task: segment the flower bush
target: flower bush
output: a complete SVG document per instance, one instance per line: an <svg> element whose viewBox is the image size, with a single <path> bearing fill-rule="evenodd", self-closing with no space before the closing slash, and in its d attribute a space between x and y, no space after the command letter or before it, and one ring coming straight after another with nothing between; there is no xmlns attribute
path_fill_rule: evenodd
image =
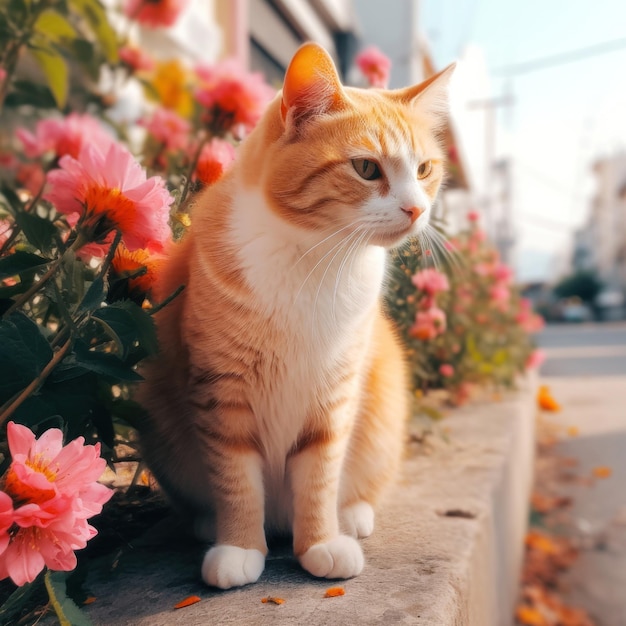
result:
<svg viewBox="0 0 626 626"><path fill-rule="evenodd" d="M407 345L415 388L423 392L433 389L446 389L452 403L461 403L467 399L470 385L504 387L513 386L518 375L528 368L540 366L543 354L535 349L530 335L543 327L543 319L533 312L529 301L521 298L514 284L512 270L500 261L497 250L490 245L479 225L477 213L471 211L468 217L469 229L448 240L440 268L423 268L424 256L417 240L392 254L394 271L387 293L387 303ZM431 251L427 251L426 259L433 259Z"/></svg>

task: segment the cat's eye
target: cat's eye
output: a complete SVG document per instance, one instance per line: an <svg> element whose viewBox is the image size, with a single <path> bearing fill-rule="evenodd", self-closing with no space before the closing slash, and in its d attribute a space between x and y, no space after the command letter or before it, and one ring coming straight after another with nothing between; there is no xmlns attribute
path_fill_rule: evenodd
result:
<svg viewBox="0 0 626 626"><path fill-rule="evenodd" d="M423 179L430 175L432 168L432 160L428 160L423 162L418 166L417 175L418 179Z"/></svg>
<svg viewBox="0 0 626 626"><path fill-rule="evenodd" d="M360 177L366 180L374 180L380 178L382 175L380 168L375 162L367 159L353 159L352 162L353 167Z"/></svg>

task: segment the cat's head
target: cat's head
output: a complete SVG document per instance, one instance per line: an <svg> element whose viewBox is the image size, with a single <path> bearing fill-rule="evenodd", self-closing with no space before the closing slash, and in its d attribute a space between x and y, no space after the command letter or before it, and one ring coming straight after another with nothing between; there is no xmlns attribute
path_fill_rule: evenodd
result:
<svg viewBox="0 0 626 626"><path fill-rule="evenodd" d="M417 86L397 90L359 89L342 86L331 58L320 46L308 42L297 51L286 72L282 93L271 106L264 121L264 145L256 182L263 188L269 205L282 219L306 229L326 233L343 228L345 233L361 231L370 244L393 246L421 230L428 221L431 207L444 176L444 157L437 140L437 131L446 120L446 89L453 66Z"/></svg>

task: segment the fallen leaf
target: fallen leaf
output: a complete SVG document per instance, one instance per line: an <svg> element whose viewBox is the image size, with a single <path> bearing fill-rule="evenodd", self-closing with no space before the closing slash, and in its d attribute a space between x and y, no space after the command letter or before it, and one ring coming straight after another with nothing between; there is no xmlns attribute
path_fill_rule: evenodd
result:
<svg viewBox="0 0 626 626"><path fill-rule="evenodd" d="M561 408L557 401L554 399L548 386L542 385L539 389L537 396L537 402L539 407L544 410L553 412L557 412L561 410Z"/></svg>
<svg viewBox="0 0 626 626"><path fill-rule="evenodd" d="M201 598L197 596L193 595L188 597L176 604L174 608L177 609L185 608L186 607L192 605L201 601Z"/></svg>
<svg viewBox="0 0 626 626"><path fill-rule="evenodd" d="M268 596L261 599L262 604L263 603L270 603L274 604L279 605L283 604L285 601L284 599L277 597Z"/></svg>
<svg viewBox="0 0 626 626"><path fill-rule="evenodd" d="M544 617L538 610L527 605L521 605L517 607L516 614L516 618L518 621L526 626L547 626L547 623Z"/></svg>
<svg viewBox="0 0 626 626"><path fill-rule="evenodd" d="M598 466L592 469L593 475L597 478L609 478L612 474L612 469L607 466Z"/></svg>
<svg viewBox="0 0 626 626"><path fill-rule="evenodd" d="M87 605L91 604L96 601L96 597L92 596L89 596L84 600L83 605Z"/></svg>
<svg viewBox="0 0 626 626"><path fill-rule="evenodd" d="M345 591L344 588L340 587L332 587L328 589L327 589L324 595L325 598L336 597L345 595Z"/></svg>

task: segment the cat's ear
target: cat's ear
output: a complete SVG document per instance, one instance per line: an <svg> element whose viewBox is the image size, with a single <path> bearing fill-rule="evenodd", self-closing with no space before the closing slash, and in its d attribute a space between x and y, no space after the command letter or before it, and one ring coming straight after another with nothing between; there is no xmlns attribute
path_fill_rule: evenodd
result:
<svg viewBox="0 0 626 626"><path fill-rule="evenodd" d="M284 123L292 122L296 124L313 116L323 114L341 108L343 100L343 92L338 74L332 59L324 49L315 43L310 42L304 44L297 50L286 71L282 93L281 114Z"/></svg>
<svg viewBox="0 0 626 626"><path fill-rule="evenodd" d="M401 101L419 107L421 111L428 115L436 118L445 116L448 111L448 83L457 64L453 63L452 64L420 84L400 90L397 93Z"/></svg>

